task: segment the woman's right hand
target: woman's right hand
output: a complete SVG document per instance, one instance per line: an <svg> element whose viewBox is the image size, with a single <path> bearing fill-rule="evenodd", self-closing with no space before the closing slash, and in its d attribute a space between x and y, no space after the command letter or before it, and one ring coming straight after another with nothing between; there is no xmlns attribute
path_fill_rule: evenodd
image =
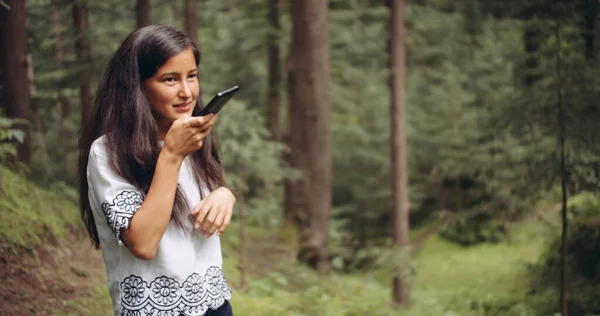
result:
<svg viewBox="0 0 600 316"><path fill-rule="evenodd" d="M210 132L217 119L217 115L213 114L211 114L204 116L192 117L187 115L174 121L167 133L164 142L163 149L167 150L179 157L183 160L188 155L198 150L202 147L204 139Z"/></svg>

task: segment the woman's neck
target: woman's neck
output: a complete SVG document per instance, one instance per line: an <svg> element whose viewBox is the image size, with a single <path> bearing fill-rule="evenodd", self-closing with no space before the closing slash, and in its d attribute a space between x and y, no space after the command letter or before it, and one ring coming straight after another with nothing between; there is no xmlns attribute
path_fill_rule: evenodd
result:
<svg viewBox="0 0 600 316"><path fill-rule="evenodd" d="M166 121L168 122L162 121L157 121L157 140L160 141L164 141L165 137L173 122L171 121Z"/></svg>

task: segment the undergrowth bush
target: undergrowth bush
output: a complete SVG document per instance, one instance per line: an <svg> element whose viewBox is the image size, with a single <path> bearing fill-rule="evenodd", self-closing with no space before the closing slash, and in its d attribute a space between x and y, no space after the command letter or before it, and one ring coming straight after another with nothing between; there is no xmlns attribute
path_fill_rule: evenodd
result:
<svg viewBox="0 0 600 316"><path fill-rule="evenodd" d="M589 194L579 197L569 204L569 217L571 221L568 228L567 259L567 274L569 315L576 316L587 316L600 314L600 289L598 285L600 281L600 220L600 199L596 196ZM529 267L529 273L531 277L529 294L527 300L530 306L540 315L551 315L559 311L560 267L560 249L561 239L558 232L547 244L546 249L539 262ZM554 231L560 232L559 226Z"/></svg>
<svg viewBox="0 0 600 316"><path fill-rule="evenodd" d="M15 127L15 123L20 122L27 123L23 120L8 119L0 114L0 165L15 169L24 167L18 162L17 155L17 145L23 142L25 135L23 131Z"/></svg>
<svg viewBox="0 0 600 316"><path fill-rule="evenodd" d="M440 236L450 241L464 246L468 246L484 242L493 243L497 243L505 240L507 236L507 225L503 220L494 218L490 212L472 212L451 221L440 231Z"/></svg>
<svg viewBox="0 0 600 316"><path fill-rule="evenodd" d="M392 307L389 287L384 286L367 276L363 277L355 275L349 276L334 274L326 277L319 275L309 268L299 264L290 263L282 266L265 277L252 281L247 292L243 293L236 293L234 300L236 310L245 315L329 315L333 316L370 315L377 316L398 315L398 311ZM273 304L264 304L271 301ZM257 305L262 307L256 309Z"/></svg>

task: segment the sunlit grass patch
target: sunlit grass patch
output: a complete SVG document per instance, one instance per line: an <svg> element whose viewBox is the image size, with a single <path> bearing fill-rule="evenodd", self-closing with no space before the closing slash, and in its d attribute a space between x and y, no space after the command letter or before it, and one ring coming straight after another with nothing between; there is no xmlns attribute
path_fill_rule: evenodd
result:
<svg viewBox="0 0 600 316"><path fill-rule="evenodd" d="M423 244L423 248L415 263L417 270L416 282L414 292L416 303L409 315L424 315L425 310L429 316L436 312L442 313L453 312L462 315L477 315L473 310L482 302L495 302L518 299L523 297L527 288L527 264L535 263L543 250L545 238L517 238L510 242L495 244L484 244L468 247L459 246L448 242L437 236L433 236ZM534 222L525 224L520 230L514 232L517 235L529 236L530 230L539 230L539 223Z"/></svg>

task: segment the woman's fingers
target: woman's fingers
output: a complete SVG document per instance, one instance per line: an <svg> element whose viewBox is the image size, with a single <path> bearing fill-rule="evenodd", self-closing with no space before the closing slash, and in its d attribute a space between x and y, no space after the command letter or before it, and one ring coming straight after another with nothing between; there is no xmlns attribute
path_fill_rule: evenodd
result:
<svg viewBox="0 0 600 316"><path fill-rule="evenodd" d="M214 232L213 228L215 223L216 216L218 215L218 211L217 206L212 205L214 206L211 206L210 210L203 223L201 231L204 236L208 238L212 235L211 231Z"/></svg>
<svg viewBox="0 0 600 316"><path fill-rule="evenodd" d="M201 148L203 144L203 141L211 131L213 126L216 121L216 116L214 116L210 121L203 125L199 127L196 127L192 128L191 132L191 139L195 145L196 147Z"/></svg>
<svg viewBox="0 0 600 316"><path fill-rule="evenodd" d="M204 204L204 201L206 200L201 200L199 204L187 215L190 216L196 216L200 211Z"/></svg>
<svg viewBox="0 0 600 316"><path fill-rule="evenodd" d="M211 208L211 206L207 204L204 204L199 210L197 213L198 214L196 218L195 225L194 224L195 229L199 229L203 224L208 215Z"/></svg>
<svg viewBox="0 0 600 316"><path fill-rule="evenodd" d="M196 216L195 225L194 224L195 229L200 229L200 235L203 235L208 238L215 234L219 235L227 229L231 221L233 204L235 203L235 199L232 193L228 190L217 189L212 192L204 199L190 212L190 216Z"/></svg>
<svg viewBox="0 0 600 316"><path fill-rule="evenodd" d="M223 222L218 231L217 234L218 235L222 234L226 229L229 226L232 214L232 212L226 212Z"/></svg>
<svg viewBox="0 0 600 316"><path fill-rule="evenodd" d="M214 206L209 207L207 211L203 208L197 211L198 217L197 215L195 226L196 229L201 228L201 234L208 238L216 233L219 235L224 232L229 225L231 218L231 212L226 211L224 208L212 205ZM189 214L193 215L196 209Z"/></svg>
<svg viewBox="0 0 600 316"><path fill-rule="evenodd" d="M199 128L206 124L213 124L216 119L216 115L212 114L211 114L204 116L192 117L188 118L187 121L188 126L195 128Z"/></svg>
<svg viewBox="0 0 600 316"><path fill-rule="evenodd" d="M219 211L215 220L215 224L209 233L210 237L211 236L216 232L218 231L219 233L217 234L220 234L220 231L225 218L225 211L222 207Z"/></svg>

